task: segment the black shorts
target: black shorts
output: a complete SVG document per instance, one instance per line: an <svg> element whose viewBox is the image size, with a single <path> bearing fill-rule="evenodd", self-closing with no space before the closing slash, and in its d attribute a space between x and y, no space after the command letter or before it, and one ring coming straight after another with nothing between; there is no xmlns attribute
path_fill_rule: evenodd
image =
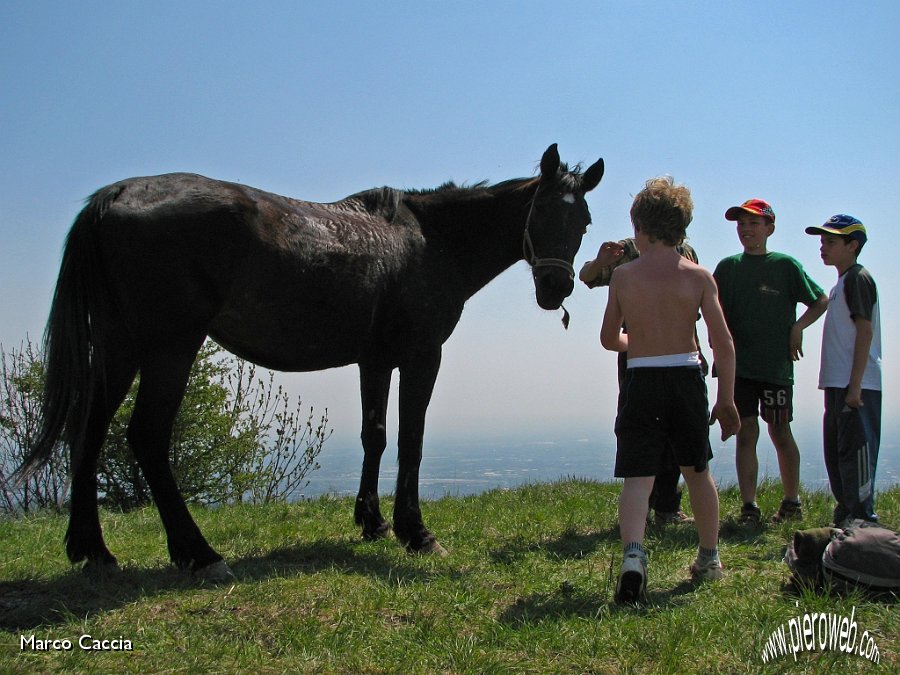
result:
<svg viewBox="0 0 900 675"><path fill-rule="evenodd" d="M741 418L760 416L766 422L770 424L778 424L792 421L792 397L793 389L791 385L775 384L738 377L735 380L734 400L739 414Z"/></svg>
<svg viewBox="0 0 900 675"><path fill-rule="evenodd" d="M684 367L628 368L620 391L619 410L616 421L617 453L614 473L616 477L654 476L670 465L672 452L679 466L691 466L700 473L705 469L713 455L709 441L709 416L706 383L700 367Z"/></svg>

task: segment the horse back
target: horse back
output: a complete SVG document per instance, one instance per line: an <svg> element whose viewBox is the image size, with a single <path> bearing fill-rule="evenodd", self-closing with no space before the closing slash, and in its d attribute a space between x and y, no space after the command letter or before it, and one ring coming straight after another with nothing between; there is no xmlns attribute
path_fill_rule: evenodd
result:
<svg viewBox="0 0 900 675"><path fill-rule="evenodd" d="M168 174L160 176L128 179L107 188L117 194L97 228L96 235L110 289L128 327L141 348L178 337L175 333L208 334L238 355L279 370L316 370L355 362L379 340L384 316L394 310L402 279L425 243L414 219L402 212L402 202L393 190L367 191L330 204L301 201L237 184L190 174Z"/></svg>

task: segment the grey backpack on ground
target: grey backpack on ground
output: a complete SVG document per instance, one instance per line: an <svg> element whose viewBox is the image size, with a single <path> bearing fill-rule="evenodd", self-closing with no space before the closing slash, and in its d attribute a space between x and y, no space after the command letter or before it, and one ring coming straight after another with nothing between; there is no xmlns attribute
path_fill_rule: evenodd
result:
<svg viewBox="0 0 900 675"><path fill-rule="evenodd" d="M834 587L846 586L848 590L855 587L876 591L900 591L900 535L896 532L873 523L856 520L833 538L824 551L822 558L823 573L825 580L831 582Z"/></svg>
<svg viewBox="0 0 900 675"><path fill-rule="evenodd" d="M828 585L835 590L846 591L857 589L874 592L900 592L900 535L875 523L856 520L843 529L833 528L819 528L795 531L792 544L787 548L784 560L792 572L792 582L795 588L804 586L818 588Z"/></svg>

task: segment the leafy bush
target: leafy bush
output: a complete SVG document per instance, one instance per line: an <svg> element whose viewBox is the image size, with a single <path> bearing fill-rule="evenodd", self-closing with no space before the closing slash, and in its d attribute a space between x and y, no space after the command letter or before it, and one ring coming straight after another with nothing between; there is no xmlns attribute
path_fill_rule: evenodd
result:
<svg viewBox="0 0 900 675"><path fill-rule="evenodd" d="M307 475L319 466L316 459L329 435L326 411L317 422L312 407L306 415L298 398L294 407L283 387L275 385L273 372L259 378L254 365L229 355L208 340L195 361L184 398L174 426L169 457L178 485L187 500L202 503L285 501L308 484ZM66 453L60 445L46 466L22 485L11 484L7 479L23 459L37 434L45 367L40 352L29 342L8 354L0 347L2 378L0 385L0 510L10 512L30 511L50 506L62 506L68 495ZM125 438L139 383L138 377L113 419L98 465L98 486L102 501L108 505L126 509L150 503L151 494Z"/></svg>
<svg viewBox="0 0 900 675"><path fill-rule="evenodd" d="M67 478L67 458L61 446L55 448L44 468L18 485L12 485L9 481L10 476L22 462L29 448L34 444L40 429L40 409L45 374L43 359L28 339L20 348L7 354L0 344L0 454L0 512L25 512L47 507L62 507L68 491Z"/></svg>

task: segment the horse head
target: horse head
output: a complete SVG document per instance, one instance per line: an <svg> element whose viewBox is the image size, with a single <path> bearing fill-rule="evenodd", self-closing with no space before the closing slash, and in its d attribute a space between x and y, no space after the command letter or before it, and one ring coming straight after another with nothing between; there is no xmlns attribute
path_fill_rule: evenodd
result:
<svg viewBox="0 0 900 675"><path fill-rule="evenodd" d="M581 174L561 164L556 144L552 144L543 154L540 165L541 174L525 226L523 247L525 260L532 266L537 304L548 311L558 309L574 289L574 259L592 218L584 195L598 185L604 173L604 161L600 159Z"/></svg>

